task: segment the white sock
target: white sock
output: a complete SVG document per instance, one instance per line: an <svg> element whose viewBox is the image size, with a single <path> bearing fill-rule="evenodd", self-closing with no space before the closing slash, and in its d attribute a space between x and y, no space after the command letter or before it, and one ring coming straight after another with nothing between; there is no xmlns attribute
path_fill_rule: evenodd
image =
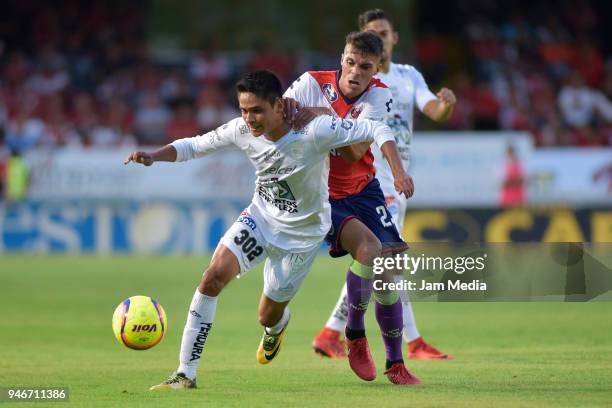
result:
<svg viewBox="0 0 612 408"><path fill-rule="evenodd" d="M404 320L403 336L405 341L408 342L412 341L420 337L420 334L417 328L415 319L410 299L406 290L399 291L403 307L403 322ZM402 275L395 275L395 283L400 283L404 279Z"/></svg>
<svg viewBox="0 0 612 408"><path fill-rule="evenodd" d="M273 326L269 327L265 327L265 331L269 334L275 335L280 333L286 326L290 318L291 314L288 306L286 306L284 310L280 320Z"/></svg>
<svg viewBox="0 0 612 408"><path fill-rule="evenodd" d="M196 288L190 307L183 333L179 358L180 363L177 371L182 373L191 379L195 379L197 370L206 340L211 329L214 318L218 297L210 297L201 293Z"/></svg>
<svg viewBox="0 0 612 408"><path fill-rule="evenodd" d="M331 315L330 316L325 326L326 327L339 332L344 333L347 321L348 315L347 286L345 282L340 295Z"/></svg>

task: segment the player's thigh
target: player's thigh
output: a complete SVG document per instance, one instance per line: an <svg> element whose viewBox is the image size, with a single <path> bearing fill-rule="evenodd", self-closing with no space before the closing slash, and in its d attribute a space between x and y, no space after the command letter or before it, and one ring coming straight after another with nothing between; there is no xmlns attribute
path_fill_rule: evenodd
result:
<svg viewBox="0 0 612 408"><path fill-rule="evenodd" d="M354 211L348 199L335 200L330 199L331 209L331 220L332 224L330 230L324 239L329 244L330 248L329 252L332 257L340 257L345 255L350 252L342 247L340 238L341 238L344 227L351 219L356 218Z"/></svg>
<svg viewBox="0 0 612 408"><path fill-rule="evenodd" d="M269 255L264 267L264 295L274 302L280 303L287 302L292 299L299 289L308 274L319 251L319 246L311 250L298 252L288 251L278 248L269 248Z"/></svg>
<svg viewBox="0 0 612 408"><path fill-rule="evenodd" d="M371 230L359 218L352 218L346 222L341 232L340 239L341 247L350 253L353 258L359 262L365 264L369 264L373 262L373 258L380 256L381 250L381 242Z"/></svg>

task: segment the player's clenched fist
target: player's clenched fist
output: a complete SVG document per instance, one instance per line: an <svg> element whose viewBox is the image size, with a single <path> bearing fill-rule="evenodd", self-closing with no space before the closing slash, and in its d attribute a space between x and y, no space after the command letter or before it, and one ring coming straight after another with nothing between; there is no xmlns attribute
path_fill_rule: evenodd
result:
<svg viewBox="0 0 612 408"><path fill-rule="evenodd" d="M394 177L394 184L395 188L399 193L403 193L406 197L406 198L410 198L414 193L414 185L411 176L404 172L403 174L398 175Z"/></svg>
<svg viewBox="0 0 612 408"><path fill-rule="evenodd" d="M154 161L152 155L148 153L144 152L132 152L126 159L123 164L128 164L129 162L133 162L142 164L146 166L150 166L152 165Z"/></svg>
<svg viewBox="0 0 612 408"><path fill-rule="evenodd" d="M451 90L447 88L442 88L436 95L442 102L450 106L454 106L456 102L456 98L455 95L452 90Z"/></svg>

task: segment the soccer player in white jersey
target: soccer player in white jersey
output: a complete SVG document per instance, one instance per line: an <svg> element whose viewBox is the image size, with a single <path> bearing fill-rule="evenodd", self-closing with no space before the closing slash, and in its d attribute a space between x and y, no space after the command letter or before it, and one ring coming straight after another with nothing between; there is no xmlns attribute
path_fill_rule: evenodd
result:
<svg viewBox="0 0 612 408"><path fill-rule="evenodd" d="M301 285L308 272L331 223L328 196L329 150L351 144L375 141L379 144L394 143L394 135L384 123L365 120L344 120L327 116L319 116L302 129L292 130L284 118L281 98L282 90L279 79L269 71L257 71L246 75L236 86L242 118L237 118L209 133L199 136L178 140L151 153L133 151L124 163L134 162L149 166L157 161L178 162L197 158L218 151L233 148L241 149L254 165L257 177L252 201L221 239L192 299L182 339L178 369L165 381L150 388L154 390L196 388L196 371L208 336L211 330L219 295L227 284L265 260L264 273L264 286L259 307L259 321L265 330L255 357L259 363L266 364L273 360L279 352L290 316L287 305ZM404 185L405 190L411 189L412 185Z"/></svg>
<svg viewBox="0 0 612 408"><path fill-rule="evenodd" d="M429 89L421 73L414 66L392 63L391 59L393 48L398 43L398 33L394 31L392 23L383 10L375 9L362 13L357 20L361 31L374 31L382 38L385 51L380 70L376 77L386 85L392 93L393 101L385 119L390 128L394 131L398 148L404 162L404 167L408 170L410 159L410 145L413 128L413 111L415 106L428 117L437 122L443 122L451 117L456 100L454 93L450 89L442 88L435 96ZM313 340L313 348L322 354L331 357L343 357L343 343L338 339L347 322L347 298L345 285L334 309L325 327ZM425 342L418 331L410 300L406 292L402 291L401 295L403 306L403 319L404 323L403 336L408 345L407 356L413 359L449 359L453 358ZM374 165L388 208L399 231L403 230L407 202L406 198L396 193L391 176L391 169L378 148L373 145L371 149L374 156Z"/></svg>

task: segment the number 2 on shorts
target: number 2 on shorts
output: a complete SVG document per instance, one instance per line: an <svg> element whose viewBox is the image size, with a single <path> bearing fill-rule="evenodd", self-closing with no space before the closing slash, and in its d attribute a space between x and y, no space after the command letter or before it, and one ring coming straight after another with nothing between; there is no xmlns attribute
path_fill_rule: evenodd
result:
<svg viewBox="0 0 612 408"><path fill-rule="evenodd" d="M383 226L385 227L389 227L393 225L391 218L391 216L387 211L386 207L382 205L377 207L376 206L376 211L380 216L381 214L380 220Z"/></svg>

